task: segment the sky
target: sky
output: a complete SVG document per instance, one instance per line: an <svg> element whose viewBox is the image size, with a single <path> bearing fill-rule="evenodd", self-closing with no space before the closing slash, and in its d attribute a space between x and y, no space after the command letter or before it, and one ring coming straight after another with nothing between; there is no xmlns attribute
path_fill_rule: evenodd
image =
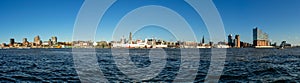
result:
<svg viewBox="0 0 300 83"><path fill-rule="evenodd" d="M59 41L72 41L73 30L77 15L84 1L85 0L0 0L0 42L8 43L10 38L15 38L16 41L21 42L23 38L28 38L29 41L33 41L34 36L39 35L43 41L51 38L51 36L57 36ZM235 35L238 34L241 36L241 41L252 43L252 28L257 27L269 34L269 39L273 42L279 43L285 39L288 43L296 44L300 44L300 34L298 30L300 30L300 0L213 0L214 3L221 16L225 29L226 35L231 34ZM202 38L204 36L207 41L210 40L207 28L201 18L194 9L182 0L120 0L115 3L107 10L99 24L95 38L98 41L111 41L114 30L120 20L130 12L140 7L150 5L156 5L163 6L172 10L182 16L191 27L199 42ZM173 36L171 32L160 27L155 27L146 27L142 28L133 34L133 39L137 39L149 37L153 37L170 41L176 40L176 37ZM158 11L149 11L150 14L154 12L160 12ZM129 33L124 35L124 37L128 37ZM159 17L162 19L168 19L166 18ZM131 20L135 22L135 19Z"/></svg>

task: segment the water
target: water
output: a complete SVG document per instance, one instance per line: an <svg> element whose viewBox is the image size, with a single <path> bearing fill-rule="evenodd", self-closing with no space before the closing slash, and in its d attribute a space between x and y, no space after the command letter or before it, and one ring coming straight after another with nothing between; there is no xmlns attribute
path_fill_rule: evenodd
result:
<svg viewBox="0 0 300 83"><path fill-rule="evenodd" d="M300 48L282 49L284 50L276 49L264 49L244 48L242 49L227 49L226 61L225 62L223 72L219 82L300 82ZM73 60L72 49L2 49L0 52L0 78L1 82L80 82L78 74L75 69ZM98 69L100 67L106 79L110 82L136 82L136 80L130 78L120 71L116 65L110 49L96 49L97 60L99 63ZM175 79L180 67L181 59L180 53L180 49L165 49L167 56L167 61L165 66L159 74L153 78L149 80L145 80L142 82L171 82ZM198 72L196 78L193 82L204 82L206 76L210 65L211 55L211 49L199 49L200 56ZM148 57L150 49L130 49L130 59L132 60L136 67L141 68L149 67L151 65L151 61ZM190 74L186 72L187 76Z"/></svg>

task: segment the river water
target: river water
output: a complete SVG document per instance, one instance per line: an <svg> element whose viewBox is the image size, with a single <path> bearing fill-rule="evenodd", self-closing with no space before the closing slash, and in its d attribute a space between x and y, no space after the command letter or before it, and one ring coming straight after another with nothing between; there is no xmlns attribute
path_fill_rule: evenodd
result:
<svg viewBox="0 0 300 83"><path fill-rule="evenodd" d="M300 48L278 49L262 49L246 48L236 49L227 49L226 53L226 57L222 74L219 80L220 83L227 82L300 82ZM72 49L0 49L0 82L80 82L79 76L76 70L72 53ZM96 56L98 64L97 68L99 68L107 81L112 82L136 82L138 81L129 77L121 71L116 64L114 57L112 53L111 49L96 49ZM177 75L180 68L181 58L181 49L163 49L166 54L166 63L162 69L157 75L152 78L147 80L143 80L143 82L173 82ZM208 72L211 60L211 49L199 49L199 56L200 56L198 69L194 82L204 82L206 76ZM130 49L129 54L130 60L134 63L137 68L144 68L148 67L153 64L149 58L150 49ZM186 73L188 77L190 73Z"/></svg>

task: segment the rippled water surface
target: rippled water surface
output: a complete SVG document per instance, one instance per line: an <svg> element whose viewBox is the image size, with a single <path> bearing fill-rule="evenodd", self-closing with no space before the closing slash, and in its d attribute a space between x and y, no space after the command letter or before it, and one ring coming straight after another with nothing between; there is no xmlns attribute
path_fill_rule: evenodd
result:
<svg viewBox="0 0 300 83"><path fill-rule="evenodd" d="M242 49L227 49L226 60L224 66L223 73L219 81L220 82L300 82L300 48L282 49L284 50L276 49L264 49L244 48ZM0 49L0 81L3 82L80 82L78 74L76 71L75 66L73 60L72 49ZM99 64L98 68L100 68L104 75L106 79L110 82L135 82L136 80L132 79L120 71L117 66L113 56L110 49L96 49L96 57ZM180 56L181 54L180 49L163 49L167 55L166 58L166 63L163 68L161 72L156 76L148 80L144 80L144 82L172 82L176 78L177 72L180 70L181 58L185 56ZM210 65L211 59L211 49L199 49L199 54L200 58L199 62L199 66L196 78L194 82L203 82L206 76ZM138 68L144 68L148 67L153 64L149 58L150 49L130 49L129 53L130 59L135 65ZM187 76L191 73L187 73L186 72ZM122 56L122 53L119 54Z"/></svg>

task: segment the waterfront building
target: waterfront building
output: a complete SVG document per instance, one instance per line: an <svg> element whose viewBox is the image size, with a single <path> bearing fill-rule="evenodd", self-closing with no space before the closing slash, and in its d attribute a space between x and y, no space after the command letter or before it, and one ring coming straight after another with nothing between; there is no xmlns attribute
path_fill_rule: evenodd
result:
<svg viewBox="0 0 300 83"><path fill-rule="evenodd" d="M2 47L6 47L7 46L6 43L2 43L1 46Z"/></svg>
<svg viewBox="0 0 300 83"><path fill-rule="evenodd" d="M167 48L168 46L166 42L166 41L159 39L161 40L157 40L155 47L156 45L156 48Z"/></svg>
<svg viewBox="0 0 300 83"><path fill-rule="evenodd" d="M34 42L35 46L39 46L43 43L42 42L40 39L39 35L35 37L34 38Z"/></svg>
<svg viewBox="0 0 300 83"><path fill-rule="evenodd" d="M191 41L185 41L184 43L183 41L182 47L185 48L197 48L198 44L197 46L197 42Z"/></svg>
<svg viewBox="0 0 300 83"><path fill-rule="evenodd" d="M281 48L291 47L291 44L289 44L285 41L282 41L282 43L280 45Z"/></svg>
<svg viewBox="0 0 300 83"><path fill-rule="evenodd" d="M126 42L126 38L123 36L120 41L119 43L121 44L125 44Z"/></svg>
<svg viewBox="0 0 300 83"><path fill-rule="evenodd" d="M154 46L152 45L156 45L156 39L152 38L146 38L145 41L146 44Z"/></svg>
<svg viewBox="0 0 300 83"><path fill-rule="evenodd" d="M21 42L25 45L28 41L27 38L23 38L23 42Z"/></svg>
<svg viewBox="0 0 300 83"><path fill-rule="evenodd" d="M175 46L176 48L180 48L181 44L182 45L184 44L180 41L176 41Z"/></svg>
<svg viewBox="0 0 300 83"><path fill-rule="evenodd" d="M200 43L204 44L205 42L204 35L202 38L202 42Z"/></svg>
<svg viewBox="0 0 300 83"><path fill-rule="evenodd" d="M176 46L176 42L166 42L166 44L168 47L175 48Z"/></svg>
<svg viewBox="0 0 300 83"><path fill-rule="evenodd" d="M105 41L99 41L101 42L97 42L98 46L100 46L102 48L108 47L110 45Z"/></svg>
<svg viewBox="0 0 300 83"><path fill-rule="evenodd" d="M241 44L240 43L240 37L241 36L237 35L235 37L235 46L236 48L240 48Z"/></svg>
<svg viewBox="0 0 300 83"><path fill-rule="evenodd" d="M28 38L23 38L23 43L22 41L23 46L28 46L29 44L29 43L27 39Z"/></svg>
<svg viewBox="0 0 300 83"><path fill-rule="evenodd" d="M51 37L52 41L52 44L55 45L56 45L58 41L57 42L57 38L58 37L55 36Z"/></svg>
<svg viewBox="0 0 300 83"><path fill-rule="evenodd" d="M18 48L22 46L22 43L15 42L17 43L13 44L15 45L13 46Z"/></svg>
<svg viewBox="0 0 300 83"><path fill-rule="evenodd" d="M244 48L249 47L253 46L252 45L252 44L245 42L241 42L240 45L240 47Z"/></svg>
<svg viewBox="0 0 300 83"><path fill-rule="evenodd" d="M14 46L15 42L15 40L16 39L12 38L11 37L9 46Z"/></svg>
<svg viewBox="0 0 300 83"><path fill-rule="evenodd" d="M213 46L213 42L209 42L209 46Z"/></svg>
<svg viewBox="0 0 300 83"><path fill-rule="evenodd" d="M157 48L155 47L161 48L159 47L163 48L168 46L166 45L157 45L156 39L152 38L146 38L145 41L139 40L135 42L134 41L130 44L129 42L125 43L127 42L124 43L125 38L124 40L123 38L125 37L123 37L120 42L115 42L111 44L112 48Z"/></svg>
<svg viewBox="0 0 300 83"><path fill-rule="evenodd" d="M272 45L272 43L269 45L276 47L277 45L277 43L275 41Z"/></svg>
<svg viewBox="0 0 300 83"><path fill-rule="evenodd" d="M72 41L74 42L70 44L73 45L75 47L84 47L82 48L92 47L94 42L92 41ZM62 45L67 45L68 42L61 42ZM59 44L60 44L60 43L59 42Z"/></svg>
<svg viewBox="0 0 300 83"><path fill-rule="evenodd" d="M232 34L229 34L228 37L228 45L231 47L235 46L234 45L232 37Z"/></svg>
<svg viewBox="0 0 300 83"><path fill-rule="evenodd" d="M156 45L160 45L164 44L164 41L159 39L159 40L156 41Z"/></svg>
<svg viewBox="0 0 300 83"><path fill-rule="evenodd" d="M217 44L221 45L225 45L229 44L223 41L218 42Z"/></svg>
<svg viewBox="0 0 300 83"><path fill-rule="evenodd" d="M130 31L129 38L129 44L132 44L132 33Z"/></svg>
<svg viewBox="0 0 300 83"><path fill-rule="evenodd" d="M268 34L264 32L256 27L256 28L253 29L253 45L256 46L269 46L269 43Z"/></svg>
<svg viewBox="0 0 300 83"><path fill-rule="evenodd" d="M136 43L143 43L143 40L138 39L137 41L136 39Z"/></svg>
<svg viewBox="0 0 300 83"><path fill-rule="evenodd" d="M48 41L44 41L44 43L43 41L41 45L44 46L42 47L49 46L49 42Z"/></svg>
<svg viewBox="0 0 300 83"><path fill-rule="evenodd" d="M50 39L49 38L48 45L51 46L53 45L53 41Z"/></svg>

